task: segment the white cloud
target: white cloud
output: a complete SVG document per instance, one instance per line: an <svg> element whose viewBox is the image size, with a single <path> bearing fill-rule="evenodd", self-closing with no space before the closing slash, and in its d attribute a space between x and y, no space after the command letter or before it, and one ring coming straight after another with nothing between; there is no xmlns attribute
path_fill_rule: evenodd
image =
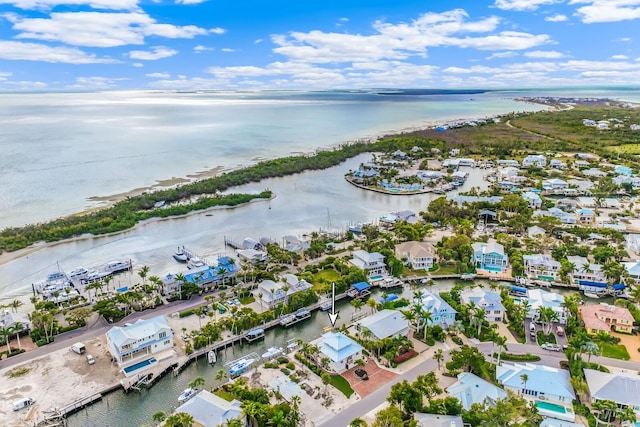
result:
<svg viewBox="0 0 640 427"><path fill-rule="evenodd" d="M204 2L208 0L176 0L175 3L178 4L190 5L193 4L199 4Z"/></svg>
<svg viewBox="0 0 640 427"><path fill-rule="evenodd" d="M518 53L511 51L507 51L503 52L497 52L485 58L489 60L497 58L506 58L513 57L518 55Z"/></svg>
<svg viewBox="0 0 640 427"><path fill-rule="evenodd" d="M221 51L224 52L228 53L235 52L235 49L229 48L222 48Z"/></svg>
<svg viewBox="0 0 640 427"><path fill-rule="evenodd" d="M560 14L556 14L554 15L545 17L545 21L552 22L563 22L568 20L568 18L566 15Z"/></svg>
<svg viewBox="0 0 640 427"><path fill-rule="evenodd" d="M626 20L631 20L640 18L640 0L571 0L568 4L588 4L578 8L576 13L581 19L583 23L589 23L616 22Z"/></svg>
<svg viewBox="0 0 640 427"><path fill-rule="evenodd" d="M564 57L565 55L560 52L554 51L532 51L524 53L524 56L531 58L536 58L555 59Z"/></svg>
<svg viewBox="0 0 640 427"><path fill-rule="evenodd" d="M0 80L6 80L7 77L11 77L13 73L11 72L0 72Z"/></svg>
<svg viewBox="0 0 640 427"><path fill-rule="evenodd" d="M517 11L534 10L538 9L540 6L552 4L556 2L556 0L495 0L495 7L505 10L515 10Z"/></svg>
<svg viewBox="0 0 640 427"><path fill-rule="evenodd" d="M220 35L226 33L227 30L224 29L220 27L217 27L209 29L210 34L211 33Z"/></svg>
<svg viewBox="0 0 640 427"><path fill-rule="evenodd" d="M152 51L139 51L141 50L130 51L128 55L131 59L146 60L156 60L169 57L176 55L179 52L176 50L161 46L157 46L155 47L151 47Z"/></svg>
<svg viewBox="0 0 640 427"><path fill-rule="evenodd" d="M144 67L144 64L142 63L136 62L131 64L132 66L140 68L140 67Z"/></svg>
<svg viewBox="0 0 640 427"><path fill-rule="evenodd" d="M631 41L631 38L627 37L622 37L624 38L620 38L613 41L617 41L622 42L627 42Z"/></svg>
<svg viewBox="0 0 640 427"><path fill-rule="evenodd" d="M126 78L114 78L106 77L93 76L89 77L76 77L74 85L69 86L70 88L77 89L107 89L116 87L116 83L120 81L129 80Z"/></svg>
<svg viewBox="0 0 640 427"><path fill-rule="evenodd" d="M146 74L146 76L151 78L166 79L170 78L170 74L169 73L165 73L155 72L157 73L152 73Z"/></svg>
<svg viewBox="0 0 640 427"><path fill-rule="evenodd" d="M138 9L138 0L0 0L0 4L10 4L21 9L51 9L59 5L76 6L85 5L95 9L118 10L133 10Z"/></svg>
<svg viewBox="0 0 640 427"><path fill-rule="evenodd" d="M254 42L254 44L259 44L263 42L263 39L259 38L258 40L257 38Z"/></svg>
<svg viewBox="0 0 640 427"><path fill-rule="evenodd" d="M144 13L137 12L129 13L72 12L68 13L52 13L50 19L40 18L23 18L15 16L6 16L13 24L13 29L20 32L16 37L60 42L77 46L112 47L133 44L143 44L146 36L156 36L168 38L192 38L199 35L207 35L207 30L192 25L184 26L176 26L169 24L160 24Z"/></svg>
<svg viewBox="0 0 640 427"><path fill-rule="evenodd" d="M205 51L212 51L216 49L213 47L209 47L202 45L198 45L193 48L194 52L199 53Z"/></svg>
<svg viewBox="0 0 640 427"><path fill-rule="evenodd" d="M81 64L104 63L114 63L120 62L110 58L99 58L92 54L88 54L76 48L62 47L55 47L34 43L28 43L9 41L0 41L0 59L13 60L20 60L41 61L54 63L58 62L63 63Z"/></svg>
<svg viewBox="0 0 640 427"><path fill-rule="evenodd" d="M12 87L12 89L19 90L41 90L47 88L48 84L44 82L40 81L16 81L9 80L1 82L5 85L8 85Z"/></svg>
<svg viewBox="0 0 640 427"><path fill-rule="evenodd" d="M614 55L610 58L612 59L617 60L626 60L630 58L628 56L619 54L620 55Z"/></svg>

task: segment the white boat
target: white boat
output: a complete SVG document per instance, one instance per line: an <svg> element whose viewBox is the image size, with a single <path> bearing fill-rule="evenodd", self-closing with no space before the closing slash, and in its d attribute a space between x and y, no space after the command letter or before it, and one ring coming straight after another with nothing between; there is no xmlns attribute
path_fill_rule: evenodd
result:
<svg viewBox="0 0 640 427"><path fill-rule="evenodd" d="M600 297L600 295L595 293L589 292L583 292L584 296L588 298L597 299L601 298Z"/></svg>
<svg viewBox="0 0 640 427"><path fill-rule="evenodd" d="M185 251L184 252L184 248L178 248L174 254L173 253L173 257L176 261L181 262L186 262L188 261L188 257Z"/></svg>
<svg viewBox="0 0 640 427"><path fill-rule="evenodd" d="M261 358L265 360L270 360L275 359L275 358L284 354L284 352L283 348L279 347L270 347L266 352L261 355Z"/></svg>
<svg viewBox="0 0 640 427"><path fill-rule="evenodd" d="M245 358L247 359L242 359L238 361L229 368L229 375L232 377L239 376L251 367L255 360L251 358Z"/></svg>
<svg viewBox="0 0 640 427"><path fill-rule="evenodd" d="M86 268L80 267L78 267L70 272L68 277L72 280L81 280L87 278L89 272Z"/></svg>
<svg viewBox="0 0 640 427"><path fill-rule="evenodd" d="M285 326L286 326L296 321L296 316L292 314L282 317L280 321L280 325Z"/></svg>
<svg viewBox="0 0 640 427"><path fill-rule="evenodd" d="M215 351L214 350L210 350L208 353L207 357L208 359L208 363L213 365L214 364L215 364L217 360L217 356Z"/></svg>
<svg viewBox="0 0 640 427"><path fill-rule="evenodd" d="M179 395L178 400L179 402L183 402L188 400L193 397L197 394L198 390L197 388L187 388Z"/></svg>
<svg viewBox="0 0 640 427"><path fill-rule="evenodd" d="M190 258L187 263L187 267L190 269L194 269L198 268L203 267L206 265L204 261L198 257L194 256L195 257Z"/></svg>
<svg viewBox="0 0 640 427"><path fill-rule="evenodd" d="M116 273L124 271L130 270L132 266L130 261L114 261L107 263L104 267L104 271L110 273Z"/></svg>
<svg viewBox="0 0 640 427"><path fill-rule="evenodd" d="M323 311L327 311L331 310L333 305L332 302L333 301L327 301L323 303L322 303L320 307L321 310Z"/></svg>

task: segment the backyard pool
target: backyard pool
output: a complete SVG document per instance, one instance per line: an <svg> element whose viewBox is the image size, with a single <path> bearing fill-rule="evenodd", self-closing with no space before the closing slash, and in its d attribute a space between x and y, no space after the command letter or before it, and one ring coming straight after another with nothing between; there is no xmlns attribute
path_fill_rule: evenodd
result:
<svg viewBox="0 0 640 427"><path fill-rule="evenodd" d="M551 416L555 418L562 419L568 421L575 421L575 415L572 409L558 404L545 401L536 400L536 405L541 415L547 415Z"/></svg>
<svg viewBox="0 0 640 427"><path fill-rule="evenodd" d="M137 363L133 365L123 368L124 374L129 375L135 371L144 367L146 367L157 362L156 358L151 358Z"/></svg>
<svg viewBox="0 0 640 427"><path fill-rule="evenodd" d="M371 276L370 279L372 281L382 280L385 277L381 275L377 275L375 276Z"/></svg>

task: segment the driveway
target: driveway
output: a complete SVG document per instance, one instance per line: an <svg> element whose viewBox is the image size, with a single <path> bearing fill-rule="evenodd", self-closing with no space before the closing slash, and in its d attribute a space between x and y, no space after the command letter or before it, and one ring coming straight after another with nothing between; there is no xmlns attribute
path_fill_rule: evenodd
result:
<svg viewBox="0 0 640 427"><path fill-rule="evenodd" d="M385 384L391 381L399 375L389 371L377 365L373 358L369 358L368 362L364 367L369 379L364 381L357 377L354 372L358 368L356 367L352 368L343 374L342 375L349 383L355 392L362 398L366 397Z"/></svg>

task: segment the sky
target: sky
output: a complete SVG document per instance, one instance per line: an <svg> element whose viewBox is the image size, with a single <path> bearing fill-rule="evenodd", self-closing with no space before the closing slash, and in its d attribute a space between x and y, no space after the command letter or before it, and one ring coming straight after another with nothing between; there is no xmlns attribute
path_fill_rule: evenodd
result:
<svg viewBox="0 0 640 427"><path fill-rule="evenodd" d="M215 89L219 90L385 88L503 88L640 84L640 0L325 0L321 1L253 0L0 0L0 91L21 90L42 90Z"/></svg>

